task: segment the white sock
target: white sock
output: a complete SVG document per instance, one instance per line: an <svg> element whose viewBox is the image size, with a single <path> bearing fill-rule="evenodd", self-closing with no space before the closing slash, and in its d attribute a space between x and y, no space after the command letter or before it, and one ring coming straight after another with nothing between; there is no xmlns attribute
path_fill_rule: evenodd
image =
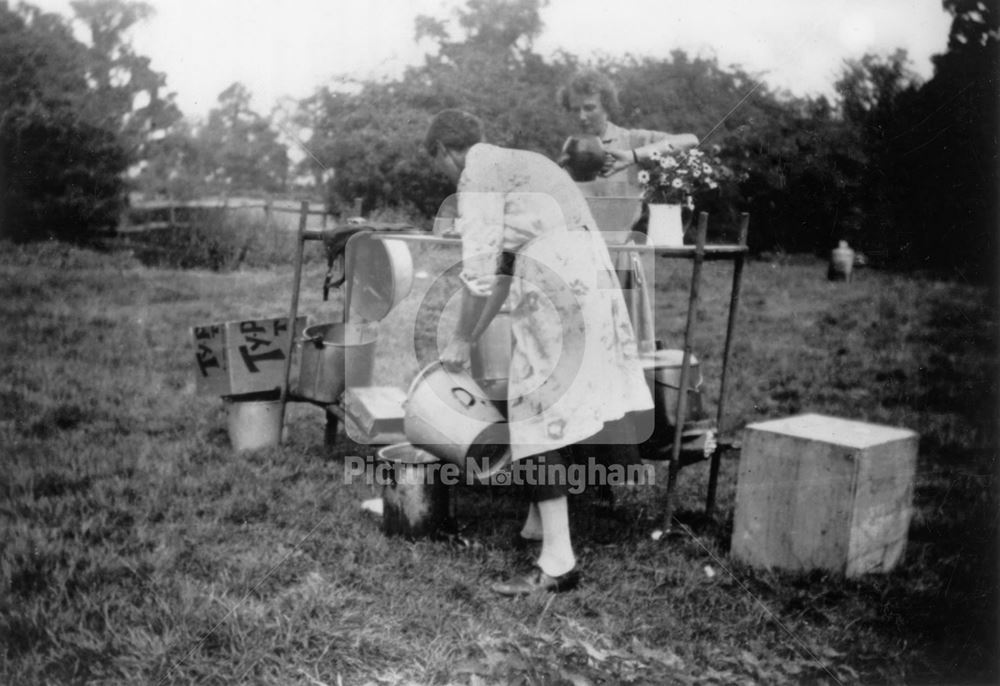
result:
<svg viewBox="0 0 1000 686"><path fill-rule="evenodd" d="M537 504L533 502L529 505L528 513L524 524L520 532L521 537L530 540L543 540L543 533L542 524Z"/></svg>
<svg viewBox="0 0 1000 686"><path fill-rule="evenodd" d="M542 525L543 535L543 541L541 554L537 562L542 571L551 576L559 576L568 572L576 566L576 559L573 551L570 534L567 497L562 497L541 501L537 505Z"/></svg>

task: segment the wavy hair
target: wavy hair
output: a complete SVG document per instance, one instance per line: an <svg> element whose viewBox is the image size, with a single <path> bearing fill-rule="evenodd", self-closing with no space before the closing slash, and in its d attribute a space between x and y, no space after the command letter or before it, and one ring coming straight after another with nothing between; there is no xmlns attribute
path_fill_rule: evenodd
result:
<svg viewBox="0 0 1000 686"><path fill-rule="evenodd" d="M427 153L433 157L438 143L452 150L465 150L483 140L483 125L481 120L468 112L456 109L447 109L438 113L431 122L424 139L424 147Z"/></svg>
<svg viewBox="0 0 1000 686"><path fill-rule="evenodd" d="M572 95L585 96L599 95L602 106L609 116L613 118L618 116L620 112L620 106L617 91L610 79L602 73L596 70L585 70L576 73L558 92L558 102L566 111L570 110L570 99Z"/></svg>

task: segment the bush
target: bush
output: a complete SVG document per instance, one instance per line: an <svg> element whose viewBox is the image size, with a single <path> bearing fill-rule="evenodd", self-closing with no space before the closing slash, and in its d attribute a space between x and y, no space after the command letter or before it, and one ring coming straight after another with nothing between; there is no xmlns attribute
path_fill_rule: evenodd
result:
<svg viewBox="0 0 1000 686"><path fill-rule="evenodd" d="M209 269L215 271L231 271L244 267L263 267L294 264L296 233L279 224L269 224L262 218L249 218L239 212L220 208L191 208L199 210L188 215L189 223L175 225L143 232L138 239L126 236L110 241L108 245L132 250L136 257L148 266L184 269ZM303 256L309 263L324 259L322 251L306 249Z"/></svg>

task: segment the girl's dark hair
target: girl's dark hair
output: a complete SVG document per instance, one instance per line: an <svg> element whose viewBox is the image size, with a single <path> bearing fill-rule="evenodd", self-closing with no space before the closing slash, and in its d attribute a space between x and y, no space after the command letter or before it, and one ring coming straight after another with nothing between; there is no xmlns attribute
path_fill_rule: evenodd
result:
<svg viewBox="0 0 1000 686"><path fill-rule="evenodd" d="M425 135L424 146L428 154L434 156L438 142L453 150L464 150L483 140L483 125L480 119L469 113L458 109L448 109L440 112L434 117Z"/></svg>
<svg viewBox="0 0 1000 686"><path fill-rule="evenodd" d="M610 117L617 117L620 111L620 106L616 89L610 79L601 72L594 70L585 70L577 73L570 79L568 83L559 90L558 97L559 104L566 110L570 110L570 97L574 94L580 96L589 96L598 95L603 108Z"/></svg>

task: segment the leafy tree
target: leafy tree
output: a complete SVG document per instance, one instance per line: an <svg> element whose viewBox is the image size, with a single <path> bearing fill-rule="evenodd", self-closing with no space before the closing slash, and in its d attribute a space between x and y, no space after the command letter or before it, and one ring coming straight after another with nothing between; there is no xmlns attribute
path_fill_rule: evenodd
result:
<svg viewBox="0 0 1000 686"><path fill-rule="evenodd" d="M303 164L317 178L332 168L331 204L362 196L367 210L383 204L408 205L428 214L434 213L449 187L431 174L418 144L431 115L445 107L463 107L484 118L488 139L501 145L532 149L554 157L573 124L556 102L556 90L579 64L568 54L548 63L532 51L533 40L542 29L538 1L502 2L470 1L449 19L418 17L415 37L430 47L424 63L407 71L399 81L355 84L339 93L324 89L300 104L299 124L311 131L310 156ZM830 241L857 224L859 213L849 208L851 175L858 173L857 150L841 144L846 132L829 103L793 99L771 91L742 69L722 70L714 59L691 59L678 50L667 60L604 60L599 66L612 76L620 87L623 111L619 124L711 135L708 144L719 146L726 161L746 177L744 182L709 199L705 206L716 218L712 225L735 225L735 215L744 208L755 213L754 245L763 248L779 245L790 250L829 248Z"/></svg>
<svg viewBox="0 0 1000 686"><path fill-rule="evenodd" d="M947 52L934 58L935 74L908 103L898 129L899 151L895 164L907 175L901 180L909 190L908 201L899 208L900 225L908 228L910 263L946 269L974 281L995 277L998 188L1000 184L1000 161L997 154L998 80L1000 73L1000 14L995 1L969 0L944 0L944 6L953 16Z"/></svg>
<svg viewBox="0 0 1000 686"><path fill-rule="evenodd" d="M426 161L418 144L428 119L427 111L407 105L396 84L364 84L358 93L350 94L322 89L300 103L298 123L312 133L306 145L309 153L303 163L303 170L322 180L329 177L328 170L334 170L329 184L327 203L333 212L339 213L360 198L366 212L385 205L412 207L420 212L431 213L437 208L430 196L445 192L445 184L426 174Z"/></svg>
<svg viewBox="0 0 1000 686"><path fill-rule="evenodd" d="M274 193L283 190L287 183L289 161L287 147L280 142L268 119L255 112L250 106L251 96L245 85L237 82L225 89L218 97L219 106L210 111L206 125L196 135L201 151L199 161L202 166L201 176L210 187L229 192L262 190Z"/></svg>
<svg viewBox="0 0 1000 686"><path fill-rule="evenodd" d="M456 13L460 24L466 35L466 42L478 46L483 52L494 55L505 55L515 59L518 52L523 54L530 52L534 39L541 33L543 26L540 16L540 10L548 4L546 0L469 0L466 8L459 8Z"/></svg>
<svg viewBox="0 0 1000 686"><path fill-rule="evenodd" d="M903 52L845 63L836 101L797 98L769 89L757 76L737 67L721 68L714 59L692 58L677 50L667 59L603 59L597 64L618 83L623 111L617 123L645 128L695 132L738 172L741 182L704 201L716 224L734 225L737 212L748 209L754 217L752 248L826 252L841 238L891 259L929 255L940 262L948 252L939 244L961 226L994 226L981 220L995 210L995 92L997 27L994 9L974 0L944 0L956 17L949 53L939 59L934 80L921 86L909 69ZM345 83L345 89L322 89L301 103L295 121L310 134L310 155L302 165L318 181L329 180L331 205L363 197L366 209L395 204L433 214L448 187L430 173L419 143L430 116L446 107L462 107L484 118L489 141L554 155L573 125L556 103L555 92L579 62L568 54L547 62L533 51L533 42L542 29L540 0L470 0L448 18L418 17L415 27L416 39L429 47L424 62L394 81ZM967 244L979 251L985 240L981 235ZM933 229L932 223L950 227L948 232Z"/></svg>
<svg viewBox="0 0 1000 686"><path fill-rule="evenodd" d="M301 103L299 121L313 132L308 145L312 154L303 164L317 178L326 168L334 170L329 204L336 206L362 197L366 211L385 204L408 206L431 215L449 192L445 181L428 173L429 163L419 144L432 115L444 108L457 107L470 110L485 120L491 142L555 154L565 134L565 122L555 106L554 92L564 70L548 65L530 49L542 26L539 0L472 0L454 13L454 22L422 16L415 23L416 39L432 43L423 65L409 69L399 81L353 84L353 92L333 92L324 88Z"/></svg>
<svg viewBox="0 0 1000 686"><path fill-rule="evenodd" d="M182 117L172 94L165 94L166 76L152 69L148 58L135 52L128 39L130 28L153 15L153 8L147 3L118 0L78 0L71 3L77 18L86 28L90 37L84 64L86 79L92 84L91 95L86 102L85 116L98 126L117 133L132 163L149 158L171 126Z"/></svg>
<svg viewBox="0 0 1000 686"><path fill-rule="evenodd" d="M549 65L532 50L533 42L543 29L540 10L547 4L547 0L470 0L465 7L456 9L454 14L460 36L452 38L449 22L418 17L416 39L430 38L434 44L423 65L408 72L402 84L410 103L432 114L444 108L461 107L481 117L486 125L488 138L496 144L533 150L553 155L558 151L565 136L566 121L555 105L555 90L569 70L565 64Z"/></svg>
<svg viewBox="0 0 1000 686"><path fill-rule="evenodd" d="M835 86L840 96L841 113L845 124L845 144L850 146L859 164L853 174L855 181L852 190L854 206L860 210L863 220L853 243L895 262L907 250L908 240L901 232L897 209L908 200L909 184L902 180L908 172L897 167L902 150L900 146L902 131L899 124L908 118L907 112L920 86L919 79L909 68L906 51L898 50L887 56L868 54L857 60L847 61Z"/></svg>
<svg viewBox="0 0 1000 686"><path fill-rule="evenodd" d="M170 126L162 137L147 148L147 155L140 163L141 169L134 181L137 188L147 196L183 200L195 198L206 189L205 174L210 165L208 161L209 153L195 134L194 129L186 120L181 119Z"/></svg>
<svg viewBox="0 0 1000 686"><path fill-rule="evenodd" d="M735 227L739 211L749 211L753 216L752 248L809 251L826 250L835 237L846 237L855 232L859 213L853 209L852 180L861 167L857 150L850 145L850 129L839 120L833 107L824 99L800 99L772 90L756 76L738 67L721 68L715 58L690 58L682 51L674 51L668 59L644 59L604 60L600 66L619 86L622 111L617 122L632 127L691 132L699 136L704 146L716 149L740 182L726 185L715 195L699 199L699 208L712 214L713 240L732 236L722 235Z"/></svg>
<svg viewBox="0 0 1000 686"><path fill-rule="evenodd" d="M7 2L0 2L0 121L0 236L18 239L41 239L50 237L83 238L92 232L115 225L124 199L123 175L129 159L115 132L104 127L93 116L93 96L84 67L87 59L86 47L74 39L70 26L61 18L24 4L12 11Z"/></svg>
<svg viewBox="0 0 1000 686"><path fill-rule="evenodd" d="M997 77L1000 73L998 16L995 4L972 0L945 0L944 7L954 15L946 54L934 57L935 71L932 80L920 85L905 66L905 52L886 57L866 56L860 61L848 63L838 84L845 121L850 124L862 152L863 168L857 176L862 184L861 200L867 244L901 266L928 268L961 274L964 279L981 280L991 275L996 256L997 190L1000 186L997 155Z"/></svg>

